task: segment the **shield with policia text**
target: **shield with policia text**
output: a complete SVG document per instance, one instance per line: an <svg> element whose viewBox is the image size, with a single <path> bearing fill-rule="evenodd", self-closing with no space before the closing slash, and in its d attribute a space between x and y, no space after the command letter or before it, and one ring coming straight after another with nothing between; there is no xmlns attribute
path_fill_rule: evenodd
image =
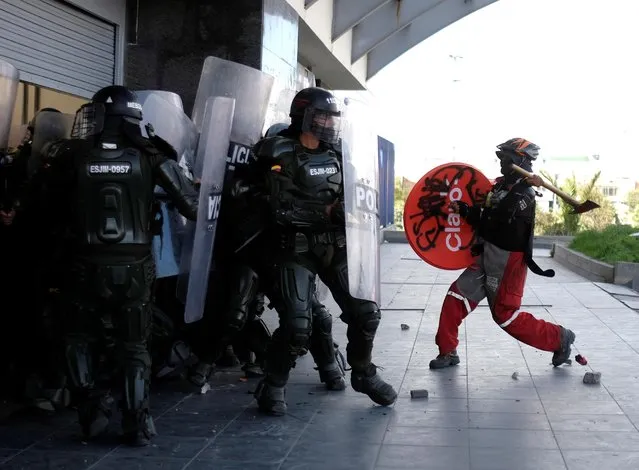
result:
<svg viewBox="0 0 639 470"><path fill-rule="evenodd" d="M227 157L228 168L231 172L238 165L243 165L249 162L252 147L261 138L274 78L259 70L245 65L215 57L207 57L204 63L191 118L200 131L206 102L211 97L228 97L236 100L235 112L231 134L231 143ZM196 161L196 165L203 164Z"/></svg>
<svg viewBox="0 0 639 470"><path fill-rule="evenodd" d="M192 233L193 237L188 239L191 243L185 244L185 249L180 265L180 274L178 278L178 286L186 284L186 291L184 319L186 323L192 323L201 319L204 311L208 288L208 282L212 260L212 249L214 245L221 202L226 162L224 157L228 149L235 104L235 100L229 98L215 97L208 100L202 123L202 131L197 151L196 159L203 162L202 172L194 175L200 180L200 192L198 214Z"/></svg>
<svg viewBox="0 0 639 470"><path fill-rule="evenodd" d="M168 143L175 149L178 161L186 176L192 179L189 168L192 164L197 140L197 132L195 126L181 108L181 101L175 93L154 90L150 91L145 90L135 92L142 107L143 120L140 124L142 134L147 135L146 125L150 123L153 127L154 133ZM167 195L160 187L156 185L155 192L155 197L159 204L162 216L162 232L160 236L154 237L153 246L154 255L157 267L157 278L169 277L178 275L182 248L182 241L186 228L186 220L173 206Z"/></svg>
<svg viewBox="0 0 639 470"><path fill-rule="evenodd" d="M431 265L441 269L452 270L464 269L473 263L471 248L476 241L475 231L460 215L450 211L450 203L460 201L472 205L483 203L492 185L486 176L479 170L468 164L454 162L441 165L431 170L418 180L410 192L405 204L403 217L405 234L410 245L418 256Z"/></svg>
<svg viewBox="0 0 639 470"><path fill-rule="evenodd" d="M200 195L208 199L200 203L210 207L213 215L218 215L222 202L221 198L225 183L236 165L248 164L253 145L260 139L274 77L253 68L215 57L208 57L204 63L193 110L192 117L200 135L193 171L195 177L207 173L207 168L216 168L210 174L212 187L221 188L218 192L208 194L202 187ZM190 323L202 317L199 305L204 306L208 285L201 280L208 280L208 274L214 249L215 237L209 237L210 233L216 233L217 216L213 220L209 220L206 225L188 223L187 228L190 232L185 239L184 249L191 251L191 255L182 258L177 286L177 297L187 305L198 306L185 309L185 320ZM235 102L229 137L225 137L208 128L211 124L211 119L216 122L227 118L217 115L209 115L213 103L228 103L214 98L229 98ZM226 139L225 152L205 152L200 148L207 145L209 137L205 139L205 135L213 136L214 139ZM202 273L207 272L206 277L200 276L197 284L191 281L194 272ZM222 109L221 104L214 109ZM198 230L207 232L198 234Z"/></svg>
<svg viewBox="0 0 639 470"><path fill-rule="evenodd" d="M346 222L346 232L349 291L355 298L373 301L379 304L380 300L379 227L379 173L377 153L377 138L370 117L370 108L356 100L348 100L342 119L342 146L344 195Z"/></svg>

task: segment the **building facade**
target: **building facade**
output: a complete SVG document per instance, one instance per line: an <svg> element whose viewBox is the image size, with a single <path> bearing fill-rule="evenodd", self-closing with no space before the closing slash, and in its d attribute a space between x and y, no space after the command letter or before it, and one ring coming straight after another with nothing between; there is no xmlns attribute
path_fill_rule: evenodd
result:
<svg viewBox="0 0 639 470"><path fill-rule="evenodd" d="M14 65L20 72L20 84L12 121L10 147L19 144L27 124L41 108L52 107L66 113L73 113L99 89L112 84L124 84L133 89L161 89L179 93L186 113L190 115L203 62L207 56L216 56L256 68L275 76L275 82L265 126L288 119L287 109L295 91L314 84L333 90L366 90L366 81L402 53L448 25L497 0L466 0L462 2L413 0L226 0L0 0L0 58ZM390 141L379 145L388 152ZM383 166L392 160L380 156Z"/></svg>

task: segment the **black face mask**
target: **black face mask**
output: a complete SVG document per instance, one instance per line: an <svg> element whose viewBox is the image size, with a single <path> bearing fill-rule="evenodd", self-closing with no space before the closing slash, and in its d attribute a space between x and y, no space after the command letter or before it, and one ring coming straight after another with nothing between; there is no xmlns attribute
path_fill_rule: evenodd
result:
<svg viewBox="0 0 639 470"><path fill-rule="evenodd" d="M519 178L519 174L515 172L512 169L510 165L514 163L514 164L527 171L532 173L532 162L526 158L516 155L512 155L509 153L498 151L496 153L500 161L501 173L505 177L510 180L515 180Z"/></svg>

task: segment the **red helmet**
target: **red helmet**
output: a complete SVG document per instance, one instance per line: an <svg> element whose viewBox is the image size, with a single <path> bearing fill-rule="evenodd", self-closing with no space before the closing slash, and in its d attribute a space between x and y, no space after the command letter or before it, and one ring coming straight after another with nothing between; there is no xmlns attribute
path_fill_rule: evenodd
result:
<svg viewBox="0 0 639 470"><path fill-rule="evenodd" d="M540 147L533 143L523 138L513 138L497 146L500 152L512 153L532 161L536 160L539 154ZM497 152L497 153L499 157L499 152Z"/></svg>

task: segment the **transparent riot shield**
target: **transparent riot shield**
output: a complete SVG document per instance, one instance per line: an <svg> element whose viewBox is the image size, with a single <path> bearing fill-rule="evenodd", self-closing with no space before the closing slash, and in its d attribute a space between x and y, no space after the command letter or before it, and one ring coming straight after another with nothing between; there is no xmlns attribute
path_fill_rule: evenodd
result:
<svg viewBox="0 0 639 470"><path fill-rule="evenodd" d="M28 163L28 173L31 174L36 171L42 159L46 144L50 143L56 140L69 138L74 121L74 115L51 111L39 111L34 119L31 154Z"/></svg>
<svg viewBox="0 0 639 470"><path fill-rule="evenodd" d="M181 258L177 289L178 297L185 302L184 318L186 323L192 323L201 319L204 312L208 288L208 280L212 262L218 218L222 201L222 192L224 183L226 160L235 108L235 100L230 98L214 97L207 101L202 122L202 129L195 160L203 163L201 173L197 173L197 165L195 175L200 181L200 195L197 221L188 223L186 239Z"/></svg>
<svg viewBox="0 0 639 470"><path fill-rule="evenodd" d="M192 114L192 120L201 132L206 103L210 97L225 97L236 99L235 110L231 132L231 143L228 150L227 161L229 170L233 171L237 165L249 164L251 154L251 148L261 137L274 78L270 75L248 66L215 57L207 57L204 63L197 92ZM196 159L195 165L200 167L204 164Z"/></svg>
<svg viewBox="0 0 639 470"><path fill-rule="evenodd" d="M19 71L12 65L0 59L0 152L7 150L12 118L19 82Z"/></svg>
<svg viewBox="0 0 639 470"><path fill-rule="evenodd" d="M142 134L147 136L146 125L150 123L153 127L155 134L163 139L175 148L181 166L186 176L192 178L191 172L197 137L195 126L185 113L167 98L174 94L168 92L156 91L146 93L142 105L143 119L140 124ZM171 205L167 195L160 187L156 185L155 196L160 205L162 216L162 234L154 238L153 246L158 279L178 275L184 234L186 230L186 219Z"/></svg>
<svg viewBox="0 0 639 470"><path fill-rule="evenodd" d="M149 96L156 96L161 98L172 104L178 108L183 111L183 103L181 98L179 94L173 92L162 90L136 90L135 93L138 99L138 101L144 108L144 104Z"/></svg>
<svg viewBox="0 0 639 470"><path fill-rule="evenodd" d="M370 119L370 110L363 104L354 100L349 100L344 112L345 116L342 121L342 143L346 224L347 256L350 293L356 298L380 302L379 226L379 174L377 150L377 138Z"/></svg>

